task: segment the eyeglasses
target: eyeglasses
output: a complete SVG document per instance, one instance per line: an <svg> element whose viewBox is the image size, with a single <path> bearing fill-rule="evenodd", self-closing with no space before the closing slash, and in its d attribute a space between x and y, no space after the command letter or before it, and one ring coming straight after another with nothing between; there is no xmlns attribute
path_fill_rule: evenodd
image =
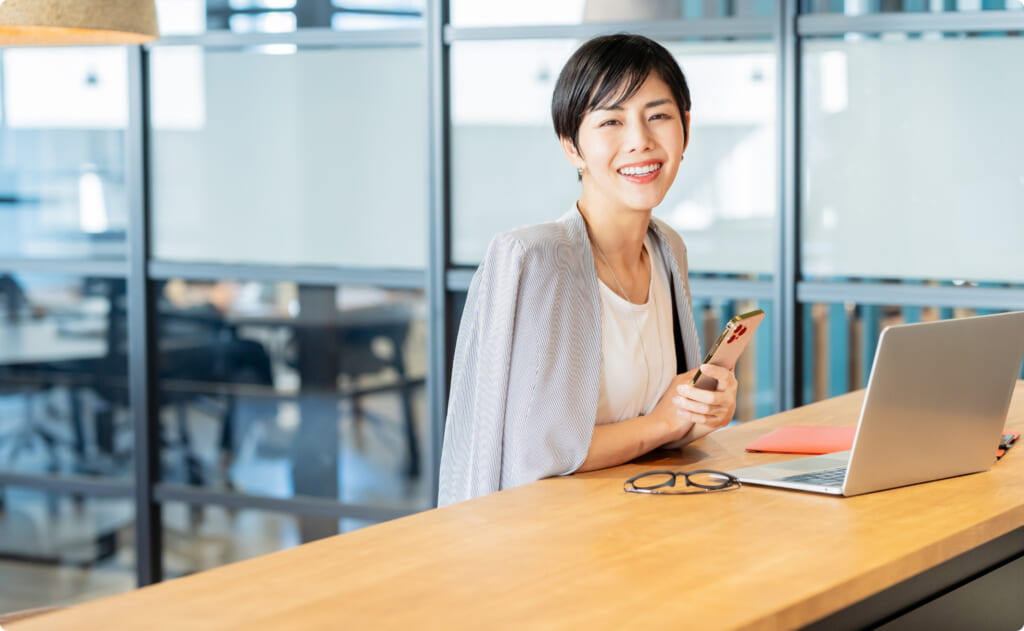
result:
<svg viewBox="0 0 1024 631"><path fill-rule="evenodd" d="M719 491L737 490L742 486L738 478L728 473L711 470L698 470L687 472L676 472L660 470L642 473L627 480L624 484L623 488L625 492L652 494L695 494ZM676 488L676 480L681 477L684 481L684 485Z"/></svg>

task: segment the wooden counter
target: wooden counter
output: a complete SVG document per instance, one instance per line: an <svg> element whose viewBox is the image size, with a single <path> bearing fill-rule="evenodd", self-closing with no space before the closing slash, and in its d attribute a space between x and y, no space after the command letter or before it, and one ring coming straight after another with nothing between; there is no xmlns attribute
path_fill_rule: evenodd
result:
<svg viewBox="0 0 1024 631"><path fill-rule="evenodd" d="M692 629L783 629L803 627L841 611L823 624L831 628L860 625L864 616L875 619L906 607L923 593L953 586L1024 552L1024 446L1018 445L988 472L850 498L840 498L746 486L739 491L687 496L651 496L623 493L622 482L647 468L735 468L790 457L742 452L745 445L775 426L786 424L855 425L863 392L856 392L710 435L678 452L607 470L542 481L450 507L427 512L10 625L12 631L115 629L339 629L406 628L627 629L671 626ZM1007 426L1024 430L1024 380L1017 385Z"/></svg>

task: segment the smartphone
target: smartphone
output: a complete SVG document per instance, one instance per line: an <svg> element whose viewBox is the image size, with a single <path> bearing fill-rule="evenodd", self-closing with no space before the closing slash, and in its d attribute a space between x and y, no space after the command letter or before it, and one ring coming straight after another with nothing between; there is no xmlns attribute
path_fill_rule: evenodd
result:
<svg viewBox="0 0 1024 631"><path fill-rule="evenodd" d="M734 369L739 358L753 336L757 328L766 315L762 310L758 309L732 317L718 338L708 351L702 363ZM717 379L704 375L698 370L690 384L705 390L715 390L718 384Z"/></svg>

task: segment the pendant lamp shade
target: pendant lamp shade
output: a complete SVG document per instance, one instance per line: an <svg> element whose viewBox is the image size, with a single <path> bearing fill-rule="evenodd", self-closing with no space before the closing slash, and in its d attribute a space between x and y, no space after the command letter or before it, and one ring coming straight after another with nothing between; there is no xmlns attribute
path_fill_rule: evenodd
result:
<svg viewBox="0 0 1024 631"><path fill-rule="evenodd" d="M0 46L96 44L138 44L152 40L159 37L154 0L0 0Z"/></svg>

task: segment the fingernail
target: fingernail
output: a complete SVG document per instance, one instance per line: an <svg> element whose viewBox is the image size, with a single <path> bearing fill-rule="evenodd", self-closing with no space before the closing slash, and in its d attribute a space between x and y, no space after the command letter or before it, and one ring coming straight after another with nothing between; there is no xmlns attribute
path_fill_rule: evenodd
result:
<svg viewBox="0 0 1024 631"><path fill-rule="evenodd" d="M683 401L682 397L672 397L672 403L676 405L680 405L684 402Z"/></svg>

